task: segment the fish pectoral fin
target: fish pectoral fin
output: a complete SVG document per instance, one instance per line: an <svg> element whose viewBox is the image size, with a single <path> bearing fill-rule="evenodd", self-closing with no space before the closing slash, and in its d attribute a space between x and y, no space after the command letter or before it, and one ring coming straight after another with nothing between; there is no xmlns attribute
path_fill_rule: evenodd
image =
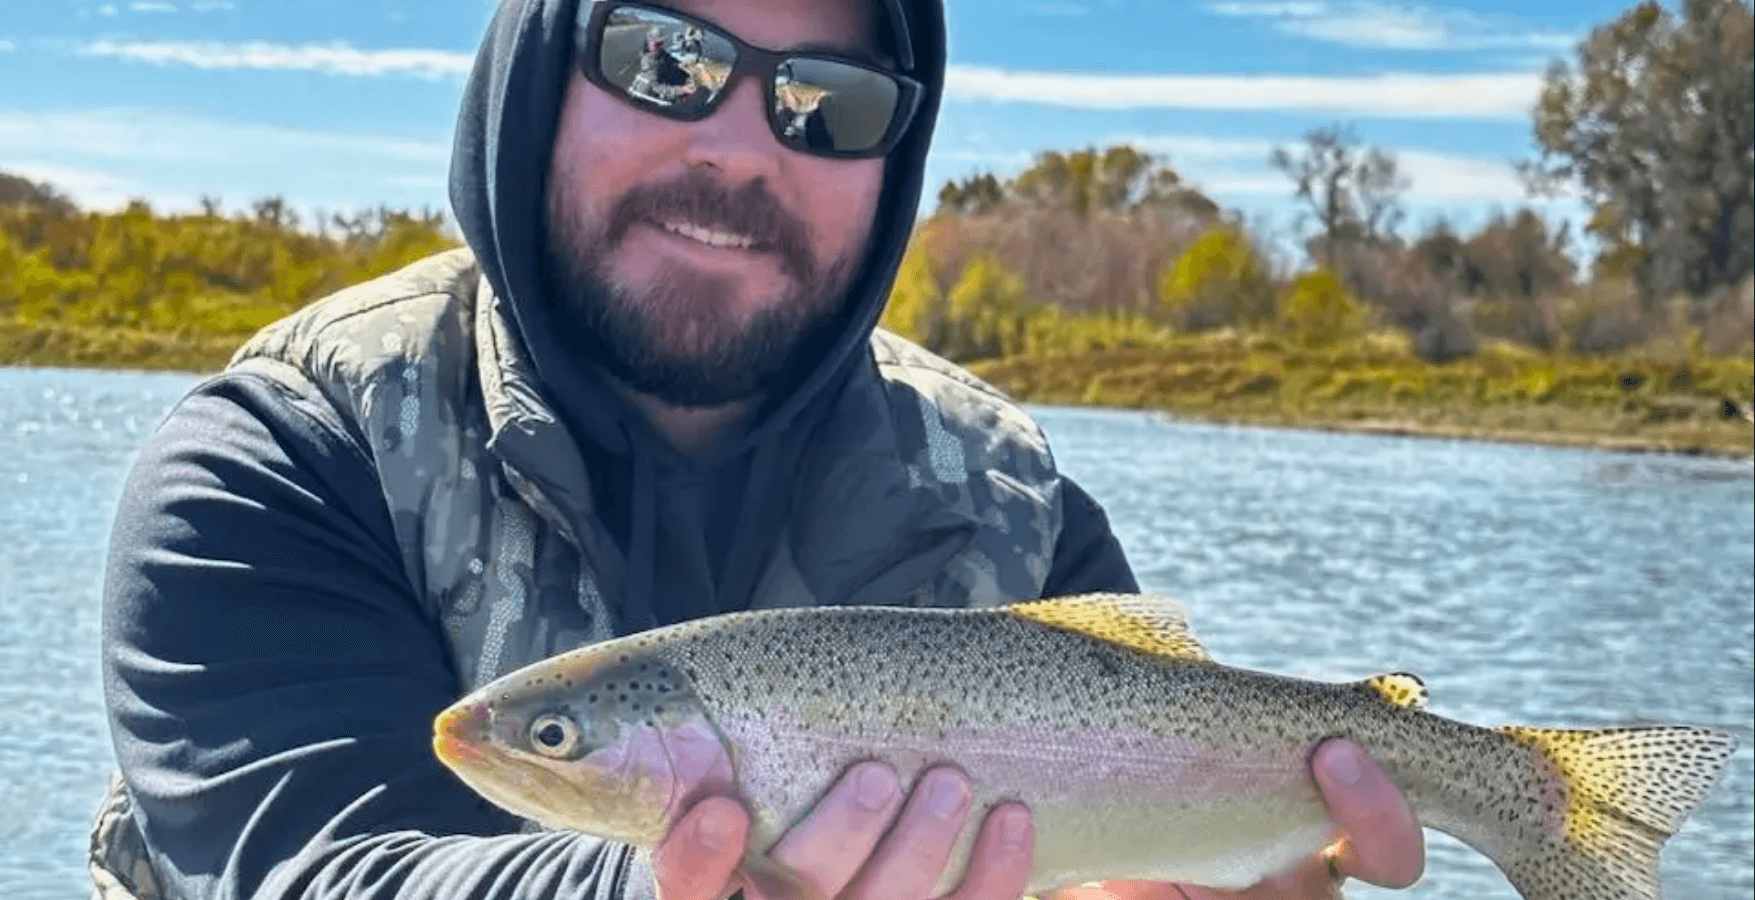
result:
<svg viewBox="0 0 1755 900"><path fill-rule="evenodd" d="M1429 692L1423 680L1409 672L1394 672L1368 678L1356 683L1354 687L1376 695L1393 706L1420 711L1427 710L1429 703Z"/></svg>
<svg viewBox="0 0 1755 900"><path fill-rule="evenodd" d="M1079 595L1013 604L1003 608L1008 613L1045 626L1077 633L1148 654L1188 661L1211 662L1213 658L1191 633L1186 606L1178 599L1161 595L1108 593Z"/></svg>

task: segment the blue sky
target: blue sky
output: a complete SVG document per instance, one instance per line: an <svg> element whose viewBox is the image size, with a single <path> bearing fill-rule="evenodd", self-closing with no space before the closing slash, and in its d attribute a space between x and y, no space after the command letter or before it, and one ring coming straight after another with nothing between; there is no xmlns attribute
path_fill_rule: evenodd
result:
<svg viewBox="0 0 1755 900"><path fill-rule="evenodd" d="M1624 5L1590 0L1462 0L1448 5L1314 0L949 0L952 70L929 176L932 185L980 171L1016 173L1039 151L1128 142L1163 155L1181 174L1227 206L1288 232L1296 221L1288 181L1265 163L1269 152L1326 123L1352 122L1363 141L1396 151L1413 183L1407 201L1414 226L1442 213L1465 225L1527 202L1507 160L1530 154L1529 114L1544 65ZM51 182L88 206L111 207L140 196L162 209L191 208L206 194L235 209L258 197L281 194L302 210L391 206L445 208L446 167L459 92L493 0L0 0L0 169ZM1577 203L1563 199L1539 205L1554 218L1579 217Z"/></svg>

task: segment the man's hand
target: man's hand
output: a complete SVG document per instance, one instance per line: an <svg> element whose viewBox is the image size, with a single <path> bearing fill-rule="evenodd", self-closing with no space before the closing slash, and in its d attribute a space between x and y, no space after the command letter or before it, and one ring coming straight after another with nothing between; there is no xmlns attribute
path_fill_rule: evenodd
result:
<svg viewBox="0 0 1755 900"><path fill-rule="evenodd" d="M740 882L747 895L765 900L926 900L947 864L956 838L969 817L972 791L966 775L945 766L925 772L912 792L904 797L896 772L885 764L865 761L849 770L802 821L786 833L767 855L772 871L737 872L750 824L746 812L734 802L720 797L701 801L675 825L653 855L660 900L721 900ZM986 814L961 883L945 900L1016 900L1025 888L1033 853L1033 826L1028 811L1019 804L1001 804ZM767 882L775 873L792 883L785 886Z"/></svg>
<svg viewBox="0 0 1755 900"><path fill-rule="evenodd" d="M1334 874L1389 888L1407 888L1422 876L1424 864L1423 832L1387 774L1360 748L1349 741L1333 740L1322 744L1312 756L1312 772L1333 820L1345 836L1331 854L1320 855L1248 889L1236 892L1149 882L1111 882L1059 892L1056 900L1331 900L1341 897L1341 887Z"/></svg>

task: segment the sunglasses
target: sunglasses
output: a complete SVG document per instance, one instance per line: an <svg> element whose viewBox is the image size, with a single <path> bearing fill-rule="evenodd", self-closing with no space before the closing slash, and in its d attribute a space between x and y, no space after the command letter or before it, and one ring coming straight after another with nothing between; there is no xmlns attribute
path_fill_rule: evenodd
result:
<svg viewBox="0 0 1755 900"><path fill-rule="evenodd" d="M585 79L636 107L673 120L695 122L711 115L741 76L756 76L763 83L770 128L779 143L801 153L830 158L865 158L886 155L902 138L920 102L921 83L867 62L832 53L805 50L777 52L755 47L710 22L665 8L638 3L588 0L589 15L580 28L578 65Z"/></svg>

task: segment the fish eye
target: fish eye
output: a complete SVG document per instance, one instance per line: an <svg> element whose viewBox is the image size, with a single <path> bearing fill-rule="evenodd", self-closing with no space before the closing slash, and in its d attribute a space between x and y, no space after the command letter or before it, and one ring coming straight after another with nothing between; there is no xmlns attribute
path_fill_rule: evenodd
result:
<svg viewBox="0 0 1755 900"><path fill-rule="evenodd" d="M571 718L553 714L545 714L535 718L529 727L528 737L535 750L542 755L557 758L567 757L577 748L580 738L580 728Z"/></svg>

